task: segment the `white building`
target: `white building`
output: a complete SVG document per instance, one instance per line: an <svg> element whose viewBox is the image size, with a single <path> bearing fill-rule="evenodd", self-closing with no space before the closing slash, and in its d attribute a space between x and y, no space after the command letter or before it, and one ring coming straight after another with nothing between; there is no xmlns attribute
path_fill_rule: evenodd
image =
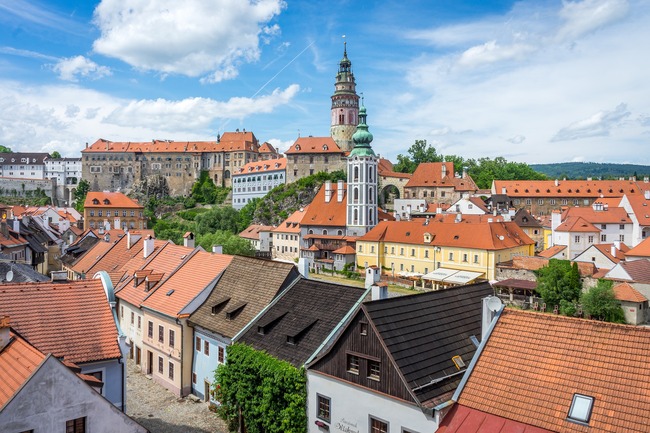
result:
<svg viewBox="0 0 650 433"><path fill-rule="evenodd" d="M242 208L253 199L264 197L271 190L277 186L285 184L286 180L286 158L279 158L248 163L232 174L232 207L238 210Z"/></svg>
<svg viewBox="0 0 650 433"><path fill-rule="evenodd" d="M70 205L74 199L73 195L81 178L82 170L82 163L81 158L47 158L45 161L45 178L50 179L56 179L57 191L57 196L62 198Z"/></svg>
<svg viewBox="0 0 650 433"><path fill-rule="evenodd" d="M0 153L0 177L23 179L36 179L40 180L45 179L45 160L50 156L46 153Z"/></svg>

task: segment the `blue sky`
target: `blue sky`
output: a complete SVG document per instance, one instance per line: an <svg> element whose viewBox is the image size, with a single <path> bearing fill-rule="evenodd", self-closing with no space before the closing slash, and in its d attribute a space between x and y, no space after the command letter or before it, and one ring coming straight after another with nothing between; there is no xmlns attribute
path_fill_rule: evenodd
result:
<svg viewBox="0 0 650 433"><path fill-rule="evenodd" d="M178 140L214 140L217 133L244 128L285 151L299 135L328 136L330 101L345 34L359 92L363 92L376 152L393 160L417 139L425 139L441 153L474 158L503 156L510 160L532 163L575 161L650 163L648 144L650 128L650 54L650 2L633 0L531 1L479 1L445 0L402 1L160 0L44 1L0 0L0 143L17 151L59 151L65 156L77 156L86 143L102 138L118 141Z"/></svg>

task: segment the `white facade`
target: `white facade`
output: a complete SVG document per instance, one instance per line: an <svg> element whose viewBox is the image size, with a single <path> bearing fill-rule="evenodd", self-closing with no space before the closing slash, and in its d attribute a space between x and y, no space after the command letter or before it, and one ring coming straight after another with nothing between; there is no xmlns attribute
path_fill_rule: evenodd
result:
<svg viewBox="0 0 650 433"><path fill-rule="evenodd" d="M144 366L144 361L143 338L142 338L144 323L143 313L141 309L121 299L118 299L119 308L117 312L120 326L127 338L127 342L131 347L130 354L139 366Z"/></svg>
<svg viewBox="0 0 650 433"><path fill-rule="evenodd" d="M427 204L426 200L422 199L394 199L394 215L397 220L409 220L412 213L422 213L426 212L427 208Z"/></svg>
<svg viewBox="0 0 650 433"><path fill-rule="evenodd" d="M49 158L45 160L45 178L51 179L55 178L57 182L57 185L61 185L76 186L81 178L82 168L81 158L61 158L51 159Z"/></svg>
<svg viewBox="0 0 650 433"><path fill-rule="evenodd" d="M286 159L268 160L250 163L245 165L240 171L232 174L232 207L238 210L242 208L253 199L264 197L271 190L277 186L285 184L286 180Z"/></svg>
<svg viewBox="0 0 650 433"><path fill-rule="evenodd" d="M37 179L41 180L45 179L45 167L44 160L47 154L38 154L15 153L11 154L0 154L0 177L23 179Z"/></svg>
<svg viewBox="0 0 650 433"><path fill-rule="evenodd" d="M416 433L435 432L439 426L435 417L427 415L416 405L385 395L379 394L357 386L322 375L312 370L307 370L307 388L308 432L313 433L321 433L325 430L318 426L317 422L328 424L330 432L356 433L371 432L370 425L371 417L388 424L388 431L398 433ZM330 417L329 421L319 417L318 396L328 398L330 403Z"/></svg>
<svg viewBox="0 0 650 433"><path fill-rule="evenodd" d="M348 159L347 207L347 226L350 235L359 236L366 233L377 224L378 213L377 200L377 160L376 156L354 156Z"/></svg>
<svg viewBox="0 0 650 433"><path fill-rule="evenodd" d="M650 210L646 210L647 214L640 215L636 215L627 195L624 195L621 201L620 206L624 208L632 221L631 239L625 242L626 244L633 248L650 236L650 225L642 223L640 221L647 221L646 215L650 215ZM646 202L650 199L650 191L645 190L644 193L644 198Z"/></svg>
<svg viewBox="0 0 650 433"><path fill-rule="evenodd" d="M471 201L468 194L464 194L463 197L451 205L447 211L447 213L455 213L475 215L483 215L487 213L480 207Z"/></svg>

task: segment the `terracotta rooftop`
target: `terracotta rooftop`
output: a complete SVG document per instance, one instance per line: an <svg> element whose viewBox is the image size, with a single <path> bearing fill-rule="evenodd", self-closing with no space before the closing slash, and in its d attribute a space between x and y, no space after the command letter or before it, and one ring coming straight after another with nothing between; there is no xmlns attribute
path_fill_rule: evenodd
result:
<svg viewBox="0 0 650 433"><path fill-rule="evenodd" d="M107 242L101 239L95 244L84 254L77 259L72 266L73 271L79 274L86 274L89 279L93 276L88 274L88 270L94 266L113 246L113 242Z"/></svg>
<svg viewBox="0 0 650 433"><path fill-rule="evenodd" d="M300 233L300 225L305 214L309 206L305 206L304 208L297 210L275 228L273 230L274 232L287 233Z"/></svg>
<svg viewBox="0 0 650 433"><path fill-rule="evenodd" d="M378 164L377 168L379 176L384 177L392 177L406 179L410 179L412 176L412 174L408 173L395 172L393 168L393 164L388 160L384 158L378 158Z"/></svg>
<svg viewBox="0 0 650 433"><path fill-rule="evenodd" d="M101 280L93 279L56 283L48 282L17 284L5 284L0 287L0 309L3 315L10 315L12 322L12 327L39 350L75 363L84 363L122 357L117 341L118 333Z"/></svg>
<svg viewBox="0 0 650 433"><path fill-rule="evenodd" d="M578 217L571 216L571 217L566 218L558 227L554 230L558 232L581 233L599 233L601 230L583 218L578 216Z"/></svg>
<svg viewBox="0 0 650 433"><path fill-rule="evenodd" d="M268 232L272 231L276 228L273 226L269 226L254 224L252 224L244 230L239 234L239 238L240 237L251 240L260 240L259 233L263 231Z"/></svg>
<svg viewBox="0 0 650 433"><path fill-rule="evenodd" d="M489 250L499 250L534 244L532 240L514 222L472 223L433 223L425 224L423 219L408 221L381 221L374 228L364 235L358 238L358 241L379 241L420 245L425 245L482 249ZM431 242L425 243L425 234L431 235Z"/></svg>
<svg viewBox="0 0 650 433"><path fill-rule="evenodd" d="M554 433L550 430L543 429L520 422L497 416L467 407L456 403L451 410L445 417L436 433Z"/></svg>
<svg viewBox="0 0 650 433"><path fill-rule="evenodd" d="M104 271L111 273L118 271L130 260L135 257L143 255L143 242L141 238L137 240L132 239L133 245L128 249L128 236L124 236L112 244L112 247L97 261L86 270L86 277L91 278L97 271Z"/></svg>
<svg viewBox="0 0 650 433"><path fill-rule="evenodd" d="M615 255L611 255L612 246L615 246L615 244L594 244L593 247L600 251L604 255L610 260L615 263L625 260L627 253L630 249L626 244L622 243L618 244L619 248L615 248Z"/></svg>
<svg viewBox="0 0 650 433"><path fill-rule="evenodd" d="M571 217L580 217L593 224L631 224L632 222L624 208L620 207L608 207L603 210L595 210L593 206L587 207L568 207L562 214L561 219L564 220Z"/></svg>
<svg viewBox="0 0 650 433"><path fill-rule="evenodd" d="M87 193L84 203L84 208L121 208L144 209L144 207L124 194L119 192L95 192L91 191Z"/></svg>
<svg viewBox="0 0 650 433"><path fill-rule="evenodd" d="M308 137L299 137L289 149L285 151L285 155L291 155L315 153L340 154L344 154L343 150L341 150L332 137L314 137L310 136Z"/></svg>
<svg viewBox="0 0 650 433"><path fill-rule="evenodd" d="M406 183L405 188L418 187L452 187L457 191L476 191L478 188L471 177L455 177L454 166L452 162L432 162L430 163L422 163L418 165L410 180Z"/></svg>
<svg viewBox="0 0 650 433"><path fill-rule="evenodd" d="M644 384L650 382L650 352L646 349L650 344L650 328L621 325L549 314L521 311L506 308L502 313L468 377L465 385L459 393L458 403L469 408L555 432L648 432L647 414L650 410L650 393ZM594 398L588 426L567 420L575 393Z"/></svg>
<svg viewBox="0 0 650 433"><path fill-rule="evenodd" d="M146 153L168 153L177 152L181 153L202 152L217 152L241 150L257 151L258 147L257 140L252 132L224 132L219 141L184 141L162 140L153 140L149 142L114 142L103 139L99 139L87 148L82 149L82 153L131 152Z"/></svg>
<svg viewBox="0 0 650 433"><path fill-rule="evenodd" d="M0 381L0 412L3 407L23 385L27 380L45 359L45 355L13 332L10 332L10 341L4 348L0 348Z"/></svg>
<svg viewBox="0 0 650 433"><path fill-rule="evenodd" d="M650 226L650 199L646 199L645 192L650 190L650 185L646 183L639 183L640 188L637 193L632 193L626 194L621 204L622 204L627 200L640 226Z"/></svg>
<svg viewBox="0 0 650 433"><path fill-rule="evenodd" d="M639 192L636 182L631 181L609 180L593 180L589 181L581 180L559 180L557 186L555 180L494 180L492 192L500 195L505 187L505 194L509 197L538 197L542 198L549 197L573 197L580 198L621 197L626 194Z"/></svg>
<svg viewBox="0 0 650 433"><path fill-rule="evenodd" d="M264 142L261 146L260 144L259 152L262 153L270 153L274 154L278 153L276 149L275 149L273 145L267 142Z"/></svg>
<svg viewBox="0 0 650 433"><path fill-rule="evenodd" d="M646 297L635 289L628 283L624 282L625 283L620 283L613 286L613 289L616 299L622 301L627 301L631 302L642 303L648 301Z"/></svg>
<svg viewBox="0 0 650 433"><path fill-rule="evenodd" d="M338 202L338 184L333 181L331 185L332 191L332 195L329 202L325 202L325 196L326 184L322 185L309 206L305 211L301 224L304 226L329 226L342 227L346 226L346 216L347 198L346 183L343 184L343 200Z"/></svg>
<svg viewBox="0 0 650 433"><path fill-rule="evenodd" d="M171 275L152 293L142 302L142 306L171 317L177 317L186 305L191 301L230 264L233 256L220 254L214 254L196 249Z"/></svg>
<svg viewBox="0 0 650 433"><path fill-rule="evenodd" d="M626 256L637 257L650 257L650 237L646 238L643 241L633 248L626 252Z"/></svg>
<svg viewBox="0 0 650 433"><path fill-rule="evenodd" d="M538 253L539 258L540 257L547 258L551 258L563 251L567 248L566 246L562 245L556 245Z"/></svg>
<svg viewBox="0 0 650 433"><path fill-rule="evenodd" d="M278 158L276 159L270 159L253 162L248 163L232 173L233 176L242 176L250 174L271 172L273 171L286 170L287 158Z"/></svg>

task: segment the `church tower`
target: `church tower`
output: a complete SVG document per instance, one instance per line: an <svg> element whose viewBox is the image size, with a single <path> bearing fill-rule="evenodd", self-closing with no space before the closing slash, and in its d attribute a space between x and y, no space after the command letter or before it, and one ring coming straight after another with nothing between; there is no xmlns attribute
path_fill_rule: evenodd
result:
<svg viewBox="0 0 650 433"><path fill-rule="evenodd" d="M338 72L336 76L335 91L331 98L332 102L331 109L331 128L330 132L331 136L340 148L344 151L350 151L353 146L352 137L356 130L359 119L359 97L356 92L356 84L350 61L347 56L347 52L346 43L344 43L344 53L343 58L340 62Z"/></svg>
<svg viewBox="0 0 650 433"><path fill-rule="evenodd" d="M359 113L359 123L356 131L352 137L354 147L348 156L347 171L347 231L350 236L362 236L376 225L378 216L377 193L378 182L377 177L377 171L378 159L370 145L374 136L369 132L366 122L366 110L362 103Z"/></svg>

